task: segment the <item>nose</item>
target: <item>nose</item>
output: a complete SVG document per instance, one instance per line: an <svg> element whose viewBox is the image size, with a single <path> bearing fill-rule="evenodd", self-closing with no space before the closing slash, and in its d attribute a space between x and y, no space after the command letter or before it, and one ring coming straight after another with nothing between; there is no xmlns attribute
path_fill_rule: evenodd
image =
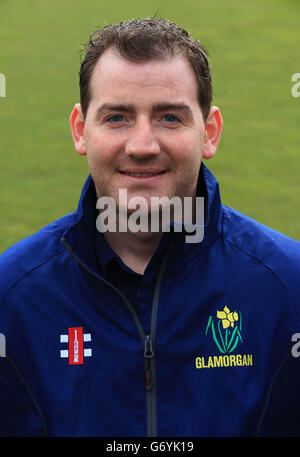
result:
<svg viewBox="0 0 300 457"><path fill-rule="evenodd" d="M136 122L134 127L130 131L130 135L126 143L125 149L125 153L130 156L137 158L144 159L149 157L160 153L160 146L158 140L155 135L154 129L151 123L148 119L141 119Z"/></svg>

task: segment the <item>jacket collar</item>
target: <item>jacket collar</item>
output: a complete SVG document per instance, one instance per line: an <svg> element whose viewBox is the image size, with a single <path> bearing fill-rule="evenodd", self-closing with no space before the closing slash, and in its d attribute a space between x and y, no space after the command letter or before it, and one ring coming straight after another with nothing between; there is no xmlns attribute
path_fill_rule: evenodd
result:
<svg viewBox="0 0 300 457"><path fill-rule="evenodd" d="M173 231L164 233L160 244L167 246L170 240L174 240L174 247L169 258L169 265L173 268L183 266L192 258L200 254L214 244L221 235L222 227L222 218L221 203L218 183L214 176L202 162L199 174L197 188L197 196L204 196L204 236L202 241L198 243L189 243L185 242L187 234L184 229L180 232ZM75 222L64 232L63 237L71 249L81 261L97 274L99 274L97 262L95 240L95 227L97 215L96 202L97 198L94 183L90 174L84 185L75 216Z"/></svg>
<svg viewBox="0 0 300 457"><path fill-rule="evenodd" d="M201 242L195 243L186 243L186 235L190 235L184 231L184 227L181 232L174 232L175 240L175 249L173 249L169 258L169 263L172 267L170 268L182 268L193 258L198 256L203 252L207 250L220 238L222 231L222 208L219 189L219 185L216 179L203 162L202 162L198 177L197 190L197 196L204 197L204 217L203 238Z"/></svg>

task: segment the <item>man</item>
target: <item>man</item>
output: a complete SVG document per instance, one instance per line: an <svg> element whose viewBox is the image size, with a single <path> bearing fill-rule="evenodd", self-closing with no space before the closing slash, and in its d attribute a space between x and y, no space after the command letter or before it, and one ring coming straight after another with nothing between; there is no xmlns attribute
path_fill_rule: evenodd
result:
<svg viewBox="0 0 300 457"><path fill-rule="evenodd" d="M221 204L217 181L202 162L215 154L222 129L222 119L219 109L211 105L212 95L210 70L205 50L175 23L159 19L136 19L101 29L91 37L80 71L80 103L75 105L69 119L76 151L87 158L90 171L76 212L66 216L7 250L0 258L0 331L6 338L6 356L0 359L0 396L3 406L0 413L0 433L4 435L93 436L226 436L293 435L299 432L299 407L297 346L297 333L300 329L299 300L300 244ZM201 226L196 211L197 198L204 198L204 235L199 242L187 242L188 225L177 221L173 212L168 226L162 225L162 206L151 208L152 198L191 198L193 211L189 221L195 231ZM132 216L136 197L146 202L141 216L150 220L154 213L159 217L159 230L124 230L119 227ZM101 200L104 196L115 202L116 230L98 231L106 223L97 224L106 209ZM127 199L120 200L120 192L125 190Z"/></svg>

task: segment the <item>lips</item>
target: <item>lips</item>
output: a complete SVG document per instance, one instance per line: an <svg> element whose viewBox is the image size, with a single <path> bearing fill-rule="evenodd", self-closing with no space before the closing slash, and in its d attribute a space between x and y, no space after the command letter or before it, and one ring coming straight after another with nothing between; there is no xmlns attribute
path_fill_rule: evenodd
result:
<svg viewBox="0 0 300 457"><path fill-rule="evenodd" d="M127 176L139 178L147 178L157 176L162 174L166 172L165 170L121 170L119 172Z"/></svg>

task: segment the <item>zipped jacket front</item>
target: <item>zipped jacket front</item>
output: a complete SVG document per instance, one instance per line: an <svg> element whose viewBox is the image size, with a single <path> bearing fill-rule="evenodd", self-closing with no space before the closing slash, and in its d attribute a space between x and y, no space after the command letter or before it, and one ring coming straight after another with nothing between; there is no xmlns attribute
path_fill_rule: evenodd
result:
<svg viewBox="0 0 300 457"><path fill-rule="evenodd" d="M297 345L300 330L299 311L300 243L273 230L221 204L218 182L202 163L199 177L205 198L204 239L199 243L185 243L185 231L164 233L159 247L164 253L163 258L155 254L148 265L149 283L145 282L139 296L142 311L138 312L123 293L105 279L98 267L95 251L95 188L90 175L84 186L77 211L60 219L10 248L0 256L0 332L5 338L5 356L0 357L0 436L217 436L298 435L300 428L300 394L297 386L300 372Z"/></svg>

